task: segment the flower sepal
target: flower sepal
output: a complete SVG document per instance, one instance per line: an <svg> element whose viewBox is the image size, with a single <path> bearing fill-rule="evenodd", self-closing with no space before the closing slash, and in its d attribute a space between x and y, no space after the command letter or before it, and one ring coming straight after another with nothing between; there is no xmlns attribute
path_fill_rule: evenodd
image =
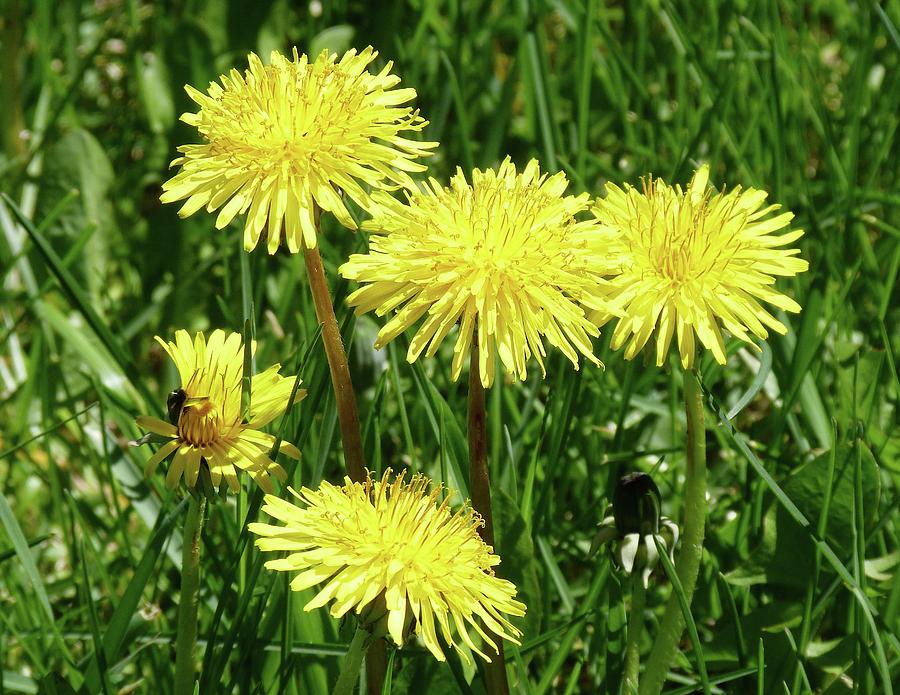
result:
<svg viewBox="0 0 900 695"><path fill-rule="evenodd" d="M650 476L642 473L632 473L621 478L613 495L612 513L607 515L600 524L591 547L592 556L602 545L610 544L617 568L627 577L639 571L641 575L643 586L648 587L650 576L660 561L656 540L664 549L674 564L674 549L679 537L679 528L674 522L660 514L660 493Z"/></svg>
<svg viewBox="0 0 900 695"><path fill-rule="evenodd" d="M218 500L225 500L227 497L228 485L224 480L216 487L212 482L209 467L205 459L201 459L201 463L197 482L194 488L190 489L192 494L202 494L210 504Z"/></svg>

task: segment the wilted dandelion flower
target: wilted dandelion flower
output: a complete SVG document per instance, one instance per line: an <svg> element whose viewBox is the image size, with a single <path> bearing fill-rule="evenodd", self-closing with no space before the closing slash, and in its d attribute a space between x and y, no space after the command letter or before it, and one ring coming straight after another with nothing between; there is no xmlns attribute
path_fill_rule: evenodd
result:
<svg viewBox="0 0 900 695"><path fill-rule="evenodd" d="M352 609L362 616L364 624L375 622L401 647L411 630L418 634L429 651L440 661L446 660L438 639L438 628L445 643L459 650L454 633L461 642L490 662L471 637L470 628L497 652L496 637L517 643L521 633L504 615L523 616L526 606L515 599L516 589L512 583L495 576L492 568L501 561L478 535L482 519L467 506L452 514L447 498L440 502L441 489L419 474L405 482L403 473L389 484L389 469L379 482L368 476L365 483L353 483L347 477L342 488L323 481L318 490L291 491L304 507L267 494L263 510L285 526L254 523L248 529L261 537L255 542L263 551L288 551L287 557L267 561L267 569L300 572L290 584L296 592L321 584L321 590L303 609L309 611L332 602L330 613L339 618Z"/></svg>
<svg viewBox="0 0 900 695"><path fill-rule="evenodd" d="M200 331L192 341L187 331L178 330L173 343L156 338L175 363L181 379L181 388L171 393L168 400L169 422L147 416L137 417L139 427L169 439L146 463L145 474L151 476L159 463L174 452L166 477L166 486L174 487L182 476L189 487L195 487L202 465L208 468L211 484L217 487L224 478L233 492L238 490L237 469L246 471L263 490L272 492L271 475L284 482L286 478L284 470L270 458L269 453L275 442L275 437L260 430L287 409L295 378L280 376L278 363L250 379L250 406L245 418L242 412L244 346L241 334L214 330L208 341ZM296 447L287 442L281 442L279 451L297 460L300 454ZM305 395L305 391L298 389L294 403Z"/></svg>
<svg viewBox="0 0 900 695"><path fill-rule="evenodd" d="M361 313L374 310L380 316L399 308L379 333L374 346L381 347L428 314L410 344L407 359L414 362L422 352L431 357L452 328L459 323L452 366L452 379L457 379L477 333L480 376L485 387L493 383L496 355L507 371L524 381L528 359L533 355L544 371L544 337L578 367L578 352L599 366L592 352L591 337L599 334L596 326L586 314L603 307L608 256L595 219L579 221L575 216L588 209L588 195L565 195L567 181L564 174L541 175L537 160L530 161L521 174L507 157L497 170L473 170L471 185L459 169L446 189L431 178L423 190L410 193L406 204L385 195L364 227L380 233L369 237L369 253L353 255L338 272L364 285L347 299Z"/></svg>
<svg viewBox="0 0 900 695"><path fill-rule="evenodd" d="M178 213L185 218L205 206L208 212L221 208L214 225L221 230L238 214L247 214L244 233L244 249L253 250L266 227L268 253L276 253L283 233L290 252L316 247L316 206L334 214L346 228L357 228L338 191L342 191L365 209L371 202L361 183L376 188L413 185L408 173L425 170L415 159L428 154L437 143L415 141L400 135L401 131L420 131L428 123L410 108L401 106L417 96L413 88L393 89L401 79L390 73L391 61L374 76L365 69L378 55L370 46L360 53L350 49L341 59L325 50L312 62L294 49L292 61L274 50L268 67L253 53L248 55L249 67L242 76L235 68L210 85L206 95L187 85L188 95L201 107L197 113L184 113L182 121L197 127L205 142L178 147L182 155L171 163L182 169L163 185L162 202L187 200Z"/></svg>
<svg viewBox="0 0 900 695"><path fill-rule="evenodd" d="M611 281L610 302L622 312L610 342L614 350L630 339L624 355L629 360L641 350L656 330L656 363L662 367L675 334L683 367L692 368L696 350L694 333L721 365L726 361L725 347L719 324L736 337L753 345L750 333L765 340L768 327L783 334L787 328L760 305L761 300L787 311L798 312L799 304L774 289L775 276L793 276L808 269L807 261L797 257L798 248L782 248L798 239L804 233L798 229L779 235L773 233L786 227L794 215L789 212L769 216L779 205L763 206L767 192L737 187L726 193L708 189L709 166L703 164L685 190L651 178L645 181L642 190L608 184L606 198L597 200L593 211L605 227L602 236L618 273ZM611 312L600 311L596 317L601 324L613 317Z"/></svg>

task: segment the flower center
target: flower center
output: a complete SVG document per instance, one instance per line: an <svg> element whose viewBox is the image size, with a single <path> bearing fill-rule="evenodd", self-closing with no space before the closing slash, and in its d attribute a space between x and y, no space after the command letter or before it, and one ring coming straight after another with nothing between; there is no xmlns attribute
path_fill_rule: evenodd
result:
<svg viewBox="0 0 900 695"><path fill-rule="evenodd" d="M208 400L197 405L185 406L182 410L178 425L179 435L182 439L195 447L206 447L217 441L221 436L221 421L212 402Z"/></svg>
<svg viewBox="0 0 900 695"><path fill-rule="evenodd" d="M231 158L249 158L263 169L273 174L286 173L288 169L298 176L306 176L320 155L333 155L338 146L347 144L355 134L349 131L348 119L365 108L367 93L361 77L347 74L336 66L324 66L316 71L312 67L302 68L296 63L266 66L257 83L234 82L230 89L225 90L216 104L203 110L204 123L201 130L222 155Z"/></svg>
<svg viewBox="0 0 900 695"><path fill-rule="evenodd" d="M651 180L643 185L646 206L635 205L631 213L634 245L643 250L647 265L646 271L652 273L676 286L711 278L712 274L720 277L741 246L735 234L743 225L735 217L732 210L710 205L711 199L708 191L699 196L689 191L677 194L669 189L661 189Z"/></svg>

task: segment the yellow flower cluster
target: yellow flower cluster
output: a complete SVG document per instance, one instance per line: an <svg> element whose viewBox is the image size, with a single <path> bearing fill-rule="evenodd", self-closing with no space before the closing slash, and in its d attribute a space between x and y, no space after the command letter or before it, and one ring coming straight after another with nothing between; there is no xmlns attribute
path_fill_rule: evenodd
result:
<svg viewBox="0 0 900 695"><path fill-rule="evenodd" d="M796 313L798 304L774 288L776 278L793 276L808 269L792 244L803 232L787 229L793 215L766 204L765 191L709 188L709 166L701 165L685 190L649 176L640 188L608 184L600 198L568 194L565 174L543 172L535 159L519 171L508 156L497 168L456 173L446 186L433 178L418 183L409 175L426 170L419 160L438 144L411 138L428 124L407 104L417 96L414 88L399 89L389 61L376 75L367 71L377 55L371 47L337 56L325 51L312 61L294 50L292 60L274 51L267 66L253 53L243 74L234 69L203 92L186 87L199 110L181 117L197 129L203 142L179 147L178 172L163 185L163 202L184 201L180 215L219 210L214 224L219 230L244 215L243 243L249 252L263 239L271 255L284 243L290 253L305 251L309 268L324 210L350 230L358 227L347 198L368 214L368 252L350 256L338 272L359 284L347 301L358 312L388 317L374 343L379 348L411 329L407 360L436 355L445 339L455 331L450 373L455 381L471 355L471 371L488 388L500 369L513 379L526 380L532 358L545 375L549 343L578 368L581 358L602 367L592 345L606 322L616 321L610 344L631 360L653 339L657 366L665 364L674 338L684 369L693 368L699 345L723 365L727 357L724 331L746 343L787 329L762 304ZM260 549L288 553L265 564L271 570L297 572L290 587L297 591L320 587L305 610L329 605L336 618L352 611L401 646L413 632L438 660L446 659L441 643L488 658L472 633L499 654L501 638L518 644L521 633L508 618L525 615L514 585L493 575L500 559L479 535L482 518L466 506L452 513L441 489L422 476L371 479L291 492L299 505L276 497L272 477L285 484L286 472L272 459L276 437L261 430L303 396L294 377L281 376L278 364L252 376L244 373L246 349L240 335L217 330L207 337L179 330L173 343L157 339L176 366L182 384L168 398L168 420L139 416L138 424L164 442L146 464L147 476L170 457L165 483L174 488L182 478L194 493L200 478L238 490L237 471L244 470L268 494L263 510L283 525L252 523ZM292 443L280 442L278 451L297 460L301 453Z"/></svg>

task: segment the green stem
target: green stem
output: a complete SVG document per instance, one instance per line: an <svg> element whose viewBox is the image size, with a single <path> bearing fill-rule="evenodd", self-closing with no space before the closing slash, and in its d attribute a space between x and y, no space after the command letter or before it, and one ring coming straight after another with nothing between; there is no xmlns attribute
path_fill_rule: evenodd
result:
<svg viewBox="0 0 900 695"><path fill-rule="evenodd" d="M624 680L624 691L627 695L638 691L640 664L640 646L643 624L643 615L645 607L646 592L641 571L634 571L631 578L631 605L627 633L627 639L625 657Z"/></svg>
<svg viewBox="0 0 900 695"><path fill-rule="evenodd" d="M481 515L484 521L484 527L480 530L482 539L496 551L492 512L489 473L487 455L487 444L485 390L480 377L477 331L473 338L470 361L468 416L468 429L470 464L469 471L470 492L473 509ZM501 638L495 638L499 654L489 663L485 664L486 691L490 695L508 695L509 689L503 644Z"/></svg>
<svg viewBox="0 0 900 695"><path fill-rule="evenodd" d="M693 595L702 555L706 510L706 460L704 415L702 393L697 373L693 370L685 370L684 375L684 399L687 424L685 502L682 543L676 563L677 574L689 606ZM656 695L660 693L680 640L685 624L677 596L673 590L668 600L663 618L640 684L639 695Z"/></svg>
<svg viewBox="0 0 900 695"><path fill-rule="evenodd" d="M205 501L203 494L191 495L183 536L182 568L176 648L176 664L174 690L175 695L192 695L194 691L195 670L194 651L197 636L198 592L200 569L200 547Z"/></svg>
<svg viewBox="0 0 900 695"><path fill-rule="evenodd" d="M359 680L360 667L369 645L370 634L362 627L358 626L344 658L338 680L333 690L333 695L353 695Z"/></svg>

